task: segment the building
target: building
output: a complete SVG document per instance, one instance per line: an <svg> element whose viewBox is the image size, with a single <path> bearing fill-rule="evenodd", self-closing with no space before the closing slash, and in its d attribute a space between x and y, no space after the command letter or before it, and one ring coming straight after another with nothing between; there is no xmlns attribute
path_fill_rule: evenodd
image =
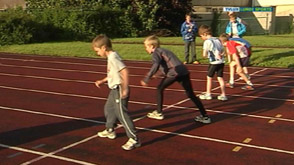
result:
<svg viewBox="0 0 294 165"><path fill-rule="evenodd" d="M0 10L4 10L8 8L12 8L17 6L21 6L21 7L25 8L25 0L0 0Z"/></svg>
<svg viewBox="0 0 294 165"><path fill-rule="evenodd" d="M272 8L272 12L260 12L262 11L254 12L239 12L238 15L244 20L248 23L248 35L261 34L280 34L293 32L294 0L233 0L217 0L219 1L211 0L192 0L193 8L195 12L196 16L196 21L202 24L210 24L213 19L213 12L216 11L223 14L219 18L220 23L218 28L219 30L218 34L223 31L228 21L227 17L226 12L223 12L224 7L246 7L250 8L259 7L268 7Z"/></svg>

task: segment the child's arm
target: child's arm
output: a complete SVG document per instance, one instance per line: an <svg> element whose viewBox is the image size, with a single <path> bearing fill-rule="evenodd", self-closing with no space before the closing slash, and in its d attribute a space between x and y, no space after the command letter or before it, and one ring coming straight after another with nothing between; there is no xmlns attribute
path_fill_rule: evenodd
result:
<svg viewBox="0 0 294 165"><path fill-rule="evenodd" d="M124 69L120 70L121 80L121 98L126 98L128 96L129 92L129 86L128 88L129 82L129 73L127 68L122 68Z"/></svg>
<svg viewBox="0 0 294 165"><path fill-rule="evenodd" d="M208 56L208 51L204 49L203 48L203 52L202 56L205 58L209 57Z"/></svg>
<svg viewBox="0 0 294 165"><path fill-rule="evenodd" d="M100 85L106 82L107 82L107 77L105 77L105 78L101 80L97 80L95 83L95 84L99 89L100 87Z"/></svg>

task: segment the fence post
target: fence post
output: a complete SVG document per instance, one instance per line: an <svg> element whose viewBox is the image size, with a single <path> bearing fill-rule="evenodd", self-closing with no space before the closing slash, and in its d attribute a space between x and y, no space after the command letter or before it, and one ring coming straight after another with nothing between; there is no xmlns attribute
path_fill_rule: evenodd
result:
<svg viewBox="0 0 294 165"><path fill-rule="evenodd" d="M269 33L272 34L276 34L276 6L272 6L272 15L270 25L270 29Z"/></svg>

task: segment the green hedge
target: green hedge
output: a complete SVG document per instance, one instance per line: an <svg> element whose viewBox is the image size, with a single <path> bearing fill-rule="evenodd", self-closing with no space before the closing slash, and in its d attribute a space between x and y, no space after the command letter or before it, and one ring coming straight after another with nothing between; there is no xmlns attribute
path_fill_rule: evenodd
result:
<svg viewBox="0 0 294 165"><path fill-rule="evenodd" d="M108 8L108 7L101 6L90 10L80 10L68 8L54 8L38 10L31 10L27 11L20 9L12 9L0 13L0 33L1 37L0 42L1 45L12 44L21 44L33 42L39 42L63 40L90 40L98 34L103 33L111 37L131 37L135 35L137 31L132 24L132 16L127 14L122 10Z"/></svg>
<svg viewBox="0 0 294 165"><path fill-rule="evenodd" d="M33 32L35 27L35 24L31 15L28 14L21 9L12 9L14 10L9 10L0 13L0 45L15 44L21 44L28 43L32 40L33 36Z"/></svg>

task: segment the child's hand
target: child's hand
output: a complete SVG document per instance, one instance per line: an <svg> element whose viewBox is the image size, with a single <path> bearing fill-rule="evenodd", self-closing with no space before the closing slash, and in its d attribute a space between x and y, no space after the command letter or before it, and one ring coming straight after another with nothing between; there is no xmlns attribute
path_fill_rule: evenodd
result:
<svg viewBox="0 0 294 165"><path fill-rule="evenodd" d="M128 97L128 92L129 94L128 89L123 89L125 90L121 90L121 99L126 99L124 98Z"/></svg>
<svg viewBox="0 0 294 165"><path fill-rule="evenodd" d="M100 87L100 85L104 82L100 80L97 80L95 83L95 84L99 89Z"/></svg>
<svg viewBox="0 0 294 165"><path fill-rule="evenodd" d="M144 87L148 86L147 82L146 84L142 79L141 82L140 82L143 87L144 85Z"/></svg>

